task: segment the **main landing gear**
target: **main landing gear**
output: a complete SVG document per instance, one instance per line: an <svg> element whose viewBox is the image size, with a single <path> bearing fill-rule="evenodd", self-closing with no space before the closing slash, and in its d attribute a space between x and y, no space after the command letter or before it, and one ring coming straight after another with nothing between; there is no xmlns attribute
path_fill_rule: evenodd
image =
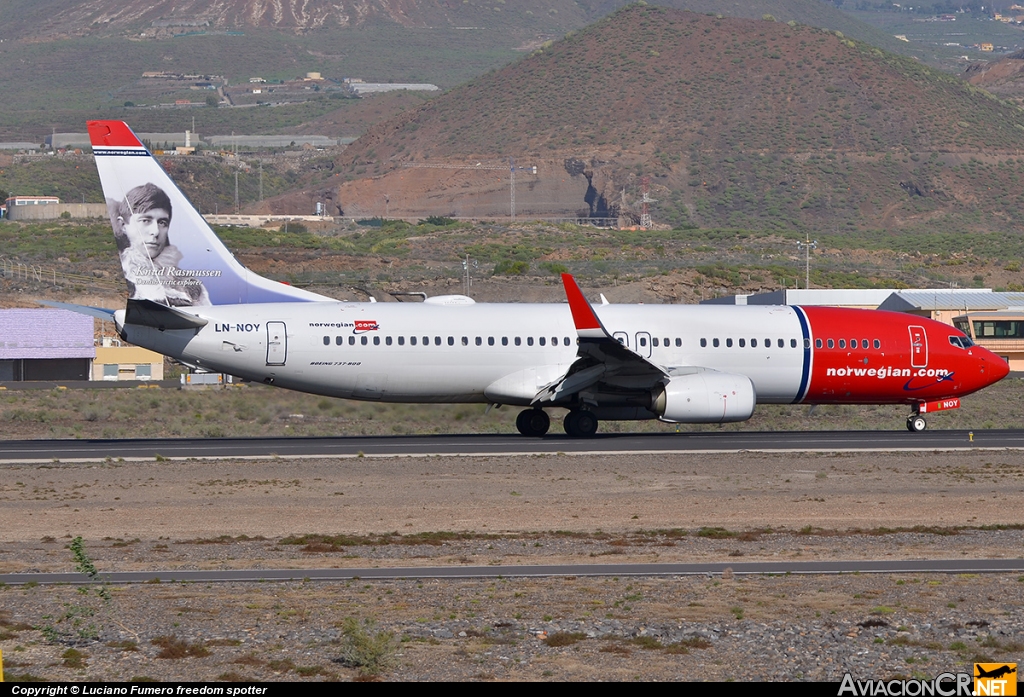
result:
<svg viewBox="0 0 1024 697"><path fill-rule="evenodd" d="M564 418L563 425L566 433L572 437L591 437L598 431L598 420L591 412L584 410L572 410Z"/></svg>
<svg viewBox="0 0 1024 697"><path fill-rule="evenodd" d="M523 435L530 437L540 437L546 434L550 427L550 418L544 410L531 408L521 411L518 415L516 421L517 430ZM574 410L566 414L563 423L565 431L569 436L581 438L594 436L598 429L598 420L591 412L584 410Z"/></svg>
<svg viewBox="0 0 1024 697"><path fill-rule="evenodd" d="M539 437L545 435L549 429L550 425L550 419L546 412L541 409L525 409L517 415L516 424L517 428L522 435L530 437Z"/></svg>
<svg viewBox="0 0 1024 697"><path fill-rule="evenodd" d="M912 432L922 432L927 428L927 423L924 417L917 413L910 415L907 419L907 429Z"/></svg>

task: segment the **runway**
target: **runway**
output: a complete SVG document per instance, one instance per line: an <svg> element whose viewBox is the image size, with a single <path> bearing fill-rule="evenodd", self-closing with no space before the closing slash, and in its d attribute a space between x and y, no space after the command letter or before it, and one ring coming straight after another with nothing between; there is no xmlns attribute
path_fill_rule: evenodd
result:
<svg viewBox="0 0 1024 697"><path fill-rule="evenodd" d="M718 563L512 565L368 568L207 570L159 570L139 572L117 572L100 574L99 581L118 584L187 582L346 581L356 579L394 580L400 579L510 578L650 576L719 576L728 570L737 575L906 573L999 573L1024 571L1024 559L955 559L949 560L764 562ZM80 573L25 573L21 574L0 574L0 583L9 585L38 584L87 584L98 582Z"/></svg>
<svg viewBox="0 0 1024 697"><path fill-rule="evenodd" d="M362 437L111 439L0 441L0 462L67 462L111 459L265 458L455 456L565 454L631 454L763 452L904 452L942 450L1024 449L1024 429L999 430L941 430L912 433L906 431L702 432L631 434L601 434L589 439L576 439L563 435L551 435L541 438L527 438L516 434Z"/></svg>

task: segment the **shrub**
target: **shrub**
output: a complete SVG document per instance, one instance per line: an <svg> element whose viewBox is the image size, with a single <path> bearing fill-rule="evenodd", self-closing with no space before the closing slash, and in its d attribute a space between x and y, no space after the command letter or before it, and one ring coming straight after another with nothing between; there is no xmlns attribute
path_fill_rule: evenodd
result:
<svg viewBox="0 0 1024 697"><path fill-rule="evenodd" d="M394 633L389 631L376 631L374 621L367 619L361 623L356 618L350 617L345 619L342 630L342 652L339 662L343 665L359 669L363 675L376 675L392 666L396 660L397 648Z"/></svg>

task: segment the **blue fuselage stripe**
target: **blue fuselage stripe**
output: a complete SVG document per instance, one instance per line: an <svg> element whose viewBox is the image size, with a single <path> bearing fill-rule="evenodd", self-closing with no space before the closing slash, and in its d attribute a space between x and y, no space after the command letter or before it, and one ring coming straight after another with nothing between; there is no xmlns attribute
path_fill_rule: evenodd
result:
<svg viewBox="0 0 1024 697"><path fill-rule="evenodd" d="M799 403L803 401L809 386L809 380L812 355L811 340L808 320L803 310L798 306L792 306L800 322L804 347L800 386L793 403Z"/></svg>

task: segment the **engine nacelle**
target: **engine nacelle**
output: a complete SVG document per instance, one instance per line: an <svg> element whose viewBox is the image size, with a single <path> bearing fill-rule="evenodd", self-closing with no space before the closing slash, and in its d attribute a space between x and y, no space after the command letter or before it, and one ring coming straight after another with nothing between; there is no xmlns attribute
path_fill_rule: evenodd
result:
<svg viewBox="0 0 1024 697"><path fill-rule="evenodd" d="M755 391L751 380L745 376L708 370L701 370L691 374L672 377L653 401L651 410L663 421L678 423L716 423L745 421L751 417L756 403Z"/></svg>

